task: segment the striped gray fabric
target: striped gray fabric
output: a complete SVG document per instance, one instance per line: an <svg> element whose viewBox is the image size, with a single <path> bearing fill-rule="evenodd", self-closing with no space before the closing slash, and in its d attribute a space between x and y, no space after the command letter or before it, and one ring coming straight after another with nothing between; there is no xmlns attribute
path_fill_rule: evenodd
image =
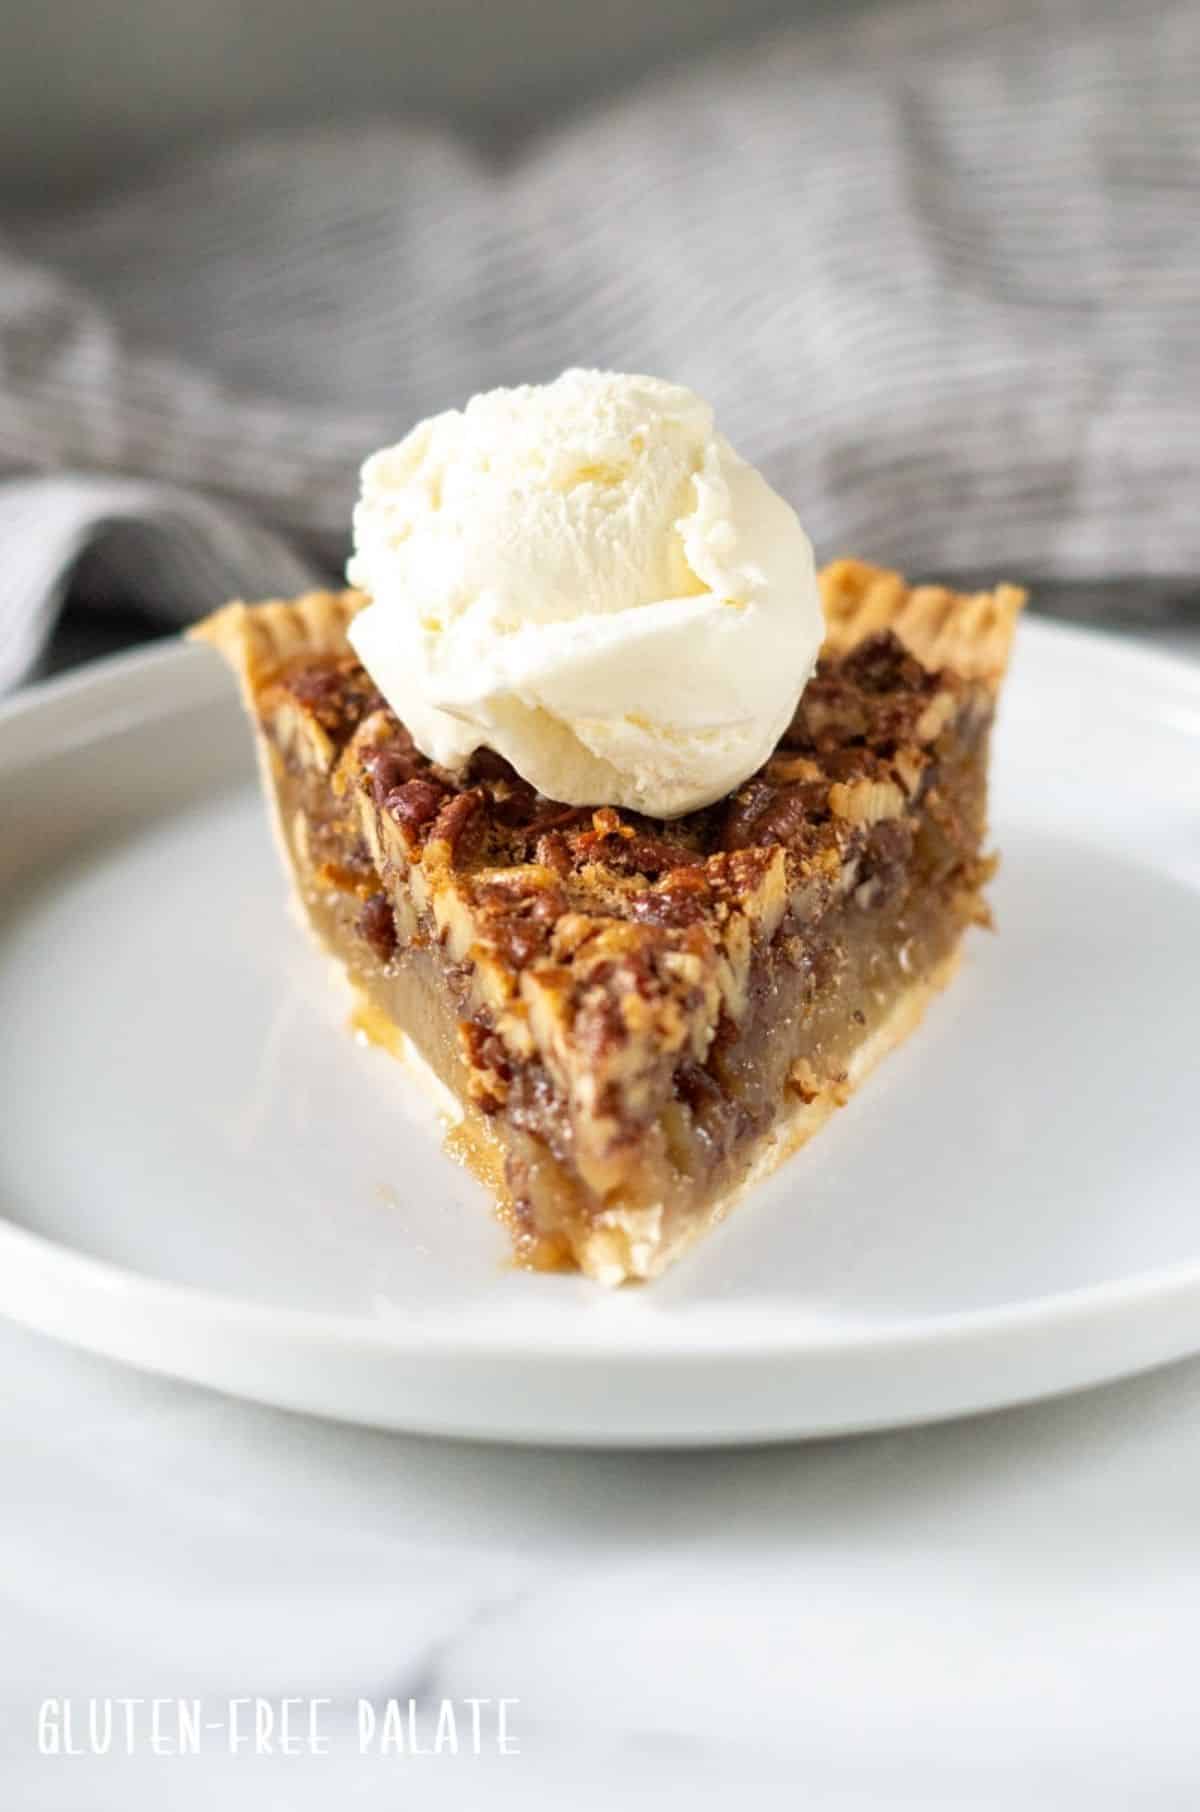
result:
<svg viewBox="0 0 1200 1812"><path fill-rule="evenodd" d="M494 162L435 129L379 122L272 132L180 161L73 215L11 223L0 254L0 687L27 673L84 553L104 567L104 591L182 622L226 596L291 589L340 563L360 457L422 416L487 385L544 379L571 362L650 370L688 382L712 399L729 437L793 499L823 554L847 549L924 574L1003 569L1012 576L1159 578L1200 572L1200 8L1182 0L958 0L958 4L891 5L830 25L804 27L664 80Z"/></svg>

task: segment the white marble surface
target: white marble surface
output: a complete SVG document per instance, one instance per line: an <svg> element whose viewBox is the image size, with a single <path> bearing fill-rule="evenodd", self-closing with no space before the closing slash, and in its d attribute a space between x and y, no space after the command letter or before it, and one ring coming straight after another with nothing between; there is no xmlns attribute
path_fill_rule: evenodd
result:
<svg viewBox="0 0 1200 1812"><path fill-rule="evenodd" d="M1196 1656L1200 1640L1200 1361L1032 1409L907 1433L744 1453L593 1454L457 1445L368 1433L273 1412L134 1373L0 1325L0 1807L6 1812L306 1811L310 1808L659 1807L673 1791L692 1806L863 1808L1192 1808L1200 1797ZM41 1756L36 1743L40 1701L122 1696L198 1699L216 1716L233 1696L324 1698L329 1754L154 1756L143 1739L132 1756ZM356 1699L457 1700L508 1697L518 1755L360 1755L354 1723Z"/></svg>
<svg viewBox="0 0 1200 1812"><path fill-rule="evenodd" d="M0 1330L2 1493L0 1504L1 1805L19 1812L137 1812L141 1808L471 1807L656 1805L674 1787L705 1808L747 1793L755 1807L1190 1807L1200 1775L1194 1659L1200 1628L1200 1363L1053 1404L935 1429L775 1450L663 1455L610 1455L488 1448L370 1434L256 1408L135 1374L6 1327ZM266 1757L40 1757L34 1739L41 1698L200 1695L211 1709L232 1695L323 1696L336 1701L328 1756ZM464 1697L513 1697L517 1756L360 1757L352 1721L357 1697Z"/></svg>

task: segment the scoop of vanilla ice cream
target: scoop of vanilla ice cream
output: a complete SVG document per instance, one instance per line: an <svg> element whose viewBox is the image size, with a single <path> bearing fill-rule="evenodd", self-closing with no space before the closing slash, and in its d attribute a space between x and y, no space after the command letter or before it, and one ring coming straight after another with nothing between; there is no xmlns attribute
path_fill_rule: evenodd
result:
<svg viewBox="0 0 1200 1812"><path fill-rule="evenodd" d="M712 409L690 390L648 377L572 369L547 386L495 390L418 425L403 441L370 457L363 469L349 577L370 599L351 625L350 639L373 680L429 759L456 769L482 744L500 752L539 792L572 805L618 805L658 817L676 816L720 798L764 762L786 726L817 658L824 630L811 546L793 511L715 430Z"/></svg>

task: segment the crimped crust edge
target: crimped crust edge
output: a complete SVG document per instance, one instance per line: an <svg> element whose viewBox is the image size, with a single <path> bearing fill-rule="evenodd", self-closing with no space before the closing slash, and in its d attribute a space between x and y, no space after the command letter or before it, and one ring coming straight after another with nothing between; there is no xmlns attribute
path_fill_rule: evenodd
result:
<svg viewBox="0 0 1200 1812"><path fill-rule="evenodd" d="M1006 671L1016 623L1027 596L1021 588L1004 583L987 592L964 593L936 585L910 585L899 573L852 558L841 558L824 567L818 577L827 625L823 653L840 657L871 636L891 629L928 670L946 669L996 688ZM250 691L286 660L301 653L330 653L345 650L347 625L367 601L362 592L349 590L316 591L291 599L272 599L257 603L232 602L194 626L187 634L220 650Z"/></svg>
<svg viewBox="0 0 1200 1812"><path fill-rule="evenodd" d="M340 591L315 591L290 599L273 599L250 604L237 599L189 628L188 639L213 646L240 676L247 698L287 660L302 653L325 654L345 651L347 625L367 601L361 592L348 589Z"/></svg>
<svg viewBox="0 0 1200 1812"><path fill-rule="evenodd" d="M819 579L826 620L825 654L841 657L867 638L890 629L928 671L947 669L970 681L981 681L996 690L1006 670L1018 616L1027 598L1023 589L1004 583L989 591L965 594L939 585L911 585L899 574L849 557L834 561L820 572Z"/></svg>

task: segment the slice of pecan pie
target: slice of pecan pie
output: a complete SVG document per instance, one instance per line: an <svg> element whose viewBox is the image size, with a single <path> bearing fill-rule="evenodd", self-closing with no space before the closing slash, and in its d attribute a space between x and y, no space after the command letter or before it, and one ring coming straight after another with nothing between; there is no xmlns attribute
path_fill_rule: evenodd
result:
<svg viewBox="0 0 1200 1812"><path fill-rule="evenodd" d="M813 1134L884 1053L915 1027L932 993L950 977L964 928L988 921L981 890L994 864L983 851L989 731L1022 594L1009 586L971 596L906 584L896 575L844 560L821 575L828 634L821 663L771 761L727 798L685 818L660 823L613 809L571 809L539 795L500 757L482 750L460 776L428 763L349 650L344 629L363 599L351 591L224 609L198 628L240 672L283 848L313 929L341 962L384 1041L402 1034L462 1105L458 1142L491 1179L502 1174L501 1206L521 1258L535 1267L577 1266L604 1283L654 1276L725 1211L741 1190Z"/></svg>

